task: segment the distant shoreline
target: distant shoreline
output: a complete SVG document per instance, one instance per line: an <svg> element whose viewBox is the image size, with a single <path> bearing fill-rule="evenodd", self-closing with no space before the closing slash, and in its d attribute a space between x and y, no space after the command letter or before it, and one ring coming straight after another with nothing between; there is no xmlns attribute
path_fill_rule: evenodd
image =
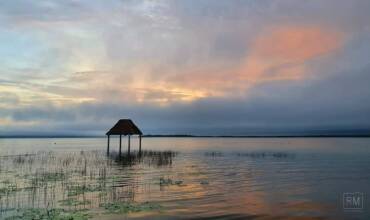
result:
<svg viewBox="0 0 370 220"><path fill-rule="evenodd" d="M359 134L337 135L282 135L152 135L144 135L141 137L150 138L206 138L353 138L357 137L362 138L369 138L370 134ZM29 139L33 138L37 139L38 138L91 138L103 138L107 136L82 135L10 135L8 136L0 136L0 139L20 139L24 138L25 139L29 138Z"/></svg>

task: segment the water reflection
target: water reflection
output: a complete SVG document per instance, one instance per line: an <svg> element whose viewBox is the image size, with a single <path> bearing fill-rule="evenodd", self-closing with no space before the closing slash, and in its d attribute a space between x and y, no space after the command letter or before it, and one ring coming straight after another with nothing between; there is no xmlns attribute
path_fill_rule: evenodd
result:
<svg viewBox="0 0 370 220"><path fill-rule="evenodd" d="M247 148L242 145L252 145L257 142L254 138L251 142L244 141L228 150L227 145L222 149L209 147L193 151L167 151L168 147L158 150L151 150L119 155L113 151L107 158L106 151L90 149L58 150L22 151L30 153L16 154L16 150L12 151L2 148L3 153L0 158L0 219L20 215L17 210L27 210L29 215L38 214L44 215L42 209L54 214L62 211L64 215L78 216L82 219L120 219L124 216L146 219L185 219L310 219L343 219L347 218L340 206L340 196L343 191L350 191L353 187L362 192L368 192L370 179L370 154L361 148L355 157L345 154L335 151L331 154L309 151L292 151L292 146L282 147L280 139L275 148ZM185 144L193 144L198 146L215 143L214 140L190 140L183 142L176 139L179 145L185 148ZM294 144L300 143L307 147L310 140L298 141L294 139L290 142ZM368 217L368 209L357 218ZM56 146L65 146L58 139ZM265 144L269 146L274 142L267 140ZM235 139L229 143L237 144ZM68 145L73 141L67 140Z"/></svg>
<svg viewBox="0 0 370 220"><path fill-rule="evenodd" d="M150 191L145 185L152 185L153 181L157 181L150 173L151 167L156 168L171 165L176 153L169 151L144 151L140 153L134 152L130 155L124 154L119 158L116 153L107 158L101 151L86 151L67 153L61 153L40 151L33 154L12 155L2 156L0 162L0 217L6 218L17 214L17 209L38 208L53 210L56 208L62 208L68 210L79 210L100 208L106 204L117 202L117 201L130 203L139 201L135 197L138 191Z"/></svg>
<svg viewBox="0 0 370 220"><path fill-rule="evenodd" d="M174 157L178 154L177 152L169 151L151 151L149 150L145 151L145 150L140 152L138 151L134 151L129 153L125 152L120 154L116 152L110 153L108 156L118 164L122 166L133 166L137 164L142 163L149 166L158 166L156 167L164 166L168 166L172 164L172 161Z"/></svg>

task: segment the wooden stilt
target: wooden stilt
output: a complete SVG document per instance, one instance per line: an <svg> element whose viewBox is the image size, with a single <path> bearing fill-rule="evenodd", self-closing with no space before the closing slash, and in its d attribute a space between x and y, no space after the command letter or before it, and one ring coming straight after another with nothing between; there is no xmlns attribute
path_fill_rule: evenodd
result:
<svg viewBox="0 0 370 220"><path fill-rule="evenodd" d="M122 135L120 135L119 144L119 155L121 158L121 151L122 139Z"/></svg>
<svg viewBox="0 0 370 220"><path fill-rule="evenodd" d="M128 154L130 157L130 135L128 135Z"/></svg>
<svg viewBox="0 0 370 220"><path fill-rule="evenodd" d="M110 139L110 135L107 135L108 139L107 137L107 155L109 155Z"/></svg>
<svg viewBox="0 0 370 220"><path fill-rule="evenodd" d="M142 139L141 135L139 135L139 154L141 154L141 143Z"/></svg>

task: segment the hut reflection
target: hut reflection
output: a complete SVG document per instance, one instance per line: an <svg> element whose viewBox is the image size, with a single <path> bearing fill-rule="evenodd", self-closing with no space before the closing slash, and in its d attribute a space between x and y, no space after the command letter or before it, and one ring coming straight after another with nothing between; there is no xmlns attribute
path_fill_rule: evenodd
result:
<svg viewBox="0 0 370 220"><path fill-rule="evenodd" d="M147 150L143 151L136 151L128 153L121 153L113 152L108 156L115 162L119 165L124 166L133 166L142 163L148 166L158 166L156 167L164 166L168 166L172 165L173 158L177 155L177 152L171 151L156 151Z"/></svg>

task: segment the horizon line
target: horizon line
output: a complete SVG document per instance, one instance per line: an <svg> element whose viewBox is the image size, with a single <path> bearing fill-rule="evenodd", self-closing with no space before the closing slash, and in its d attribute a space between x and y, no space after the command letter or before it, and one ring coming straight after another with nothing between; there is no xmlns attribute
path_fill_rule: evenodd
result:
<svg viewBox="0 0 370 220"><path fill-rule="evenodd" d="M293 135L295 134L279 135L200 135L178 134L148 134L142 135L142 137L153 138L157 137L180 138L296 138L300 138L318 137L316 138L325 137L370 137L370 134L366 134L362 133L363 134L301 134ZM32 138L102 138L107 136L105 135L0 135L0 139ZM113 136L119 136L117 135L110 135ZM132 136L137 136L136 134Z"/></svg>

